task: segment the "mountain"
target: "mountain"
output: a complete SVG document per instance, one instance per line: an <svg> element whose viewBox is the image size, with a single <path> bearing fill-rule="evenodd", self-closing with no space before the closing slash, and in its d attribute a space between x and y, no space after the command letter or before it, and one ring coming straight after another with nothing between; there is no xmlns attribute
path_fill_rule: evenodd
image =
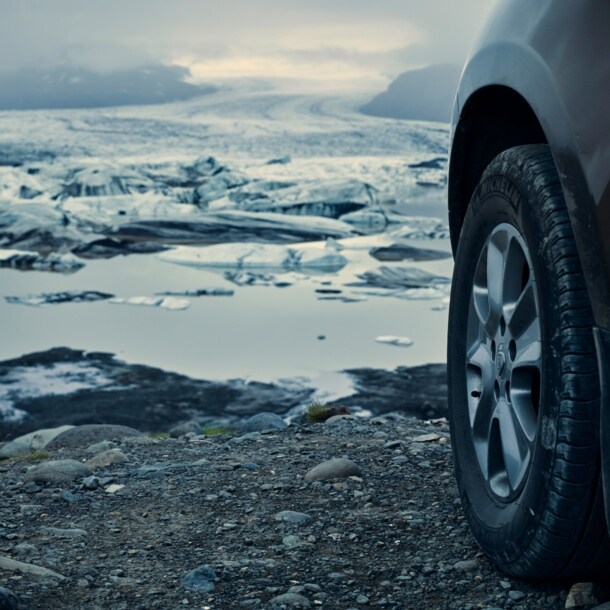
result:
<svg viewBox="0 0 610 610"><path fill-rule="evenodd" d="M444 65L436 65L421 69L405 72L400 75L391 83L386 91L378 95L360 109L362 113L370 115L391 118L446 122L450 120L452 107L461 71L460 66L449 64Z"/></svg>
<svg viewBox="0 0 610 610"><path fill-rule="evenodd" d="M38 68L16 72L0 72L0 110L16 110L62 108L85 108L130 105L153 104L187 99L214 91L215 87L192 85L185 80L190 74L189 69L178 66L151 65L140 68L101 73L66 63L51 69Z"/></svg>

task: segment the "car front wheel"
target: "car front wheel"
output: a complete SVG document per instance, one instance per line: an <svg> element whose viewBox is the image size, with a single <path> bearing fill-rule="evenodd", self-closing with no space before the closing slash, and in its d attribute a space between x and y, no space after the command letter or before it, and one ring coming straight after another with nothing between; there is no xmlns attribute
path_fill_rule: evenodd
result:
<svg viewBox="0 0 610 610"><path fill-rule="evenodd" d="M493 160L484 173L473 196L464 221L456 257L450 309L448 350L449 406L457 481L465 514L477 542L500 568L511 575L528 578L603 577L609 573L610 548L604 516L600 479L598 427L600 393L592 327L591 308L562 191L550 151L546 145L528 145L508 149Z"/></svg>

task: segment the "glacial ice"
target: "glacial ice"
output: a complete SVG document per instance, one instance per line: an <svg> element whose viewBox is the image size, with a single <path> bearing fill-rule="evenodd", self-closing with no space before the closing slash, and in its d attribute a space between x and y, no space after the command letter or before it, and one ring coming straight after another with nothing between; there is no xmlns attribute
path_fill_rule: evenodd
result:
<svg viewBox="0 0 610 610"><path fill-rule="evenodd" d="M391 289L428 288L450 283L450 278L434 274L419 268L413 267L392 267L382 266L375 270L370 270L358 275L361 282L349 284L353 286Z"/></svg>
<svg viewBox="0 0 610 610"><path fill-rule="evenodd" d="M204 247L197 247L181 246L158 255L161 260L178 264L200 267L209 267L247 269L252 268L258 269L265 268L280 270L312 269L331 272L338 271L347 264L347 259L340 253L336 244L331 242L322 247L314 248L303 248L273 244L242 243L220 244Z"/></svg>
<svg viewBox="0 0 610 610"><path fill-rule="evenodd" d="M319 216L336 219L346 214L377 204L377 189L370 185L356 180L316 180L283 187L276 183L263 181L250 183L244 188L238 188L230 191L227 196L210 204L209 210L235 209L258 212L270 212L294 215Z"/></svg>
<svg viewBox="0 0 610 610"><path fill-rule="evenodd" d="M376 342L401 347L408 347L412 346L414 342L410 338L406 337L394 336L379 336L375 339Z"/></svg>
<svg viewBox="0 0 610 610"><path fill-rule="evenodd" d="M92 302L111 299L114 295L97 291L63 291L65 292L47 293L43 293L34 295L18 296L5 296L6 302L13 304L19 304L37 307L68 303L75 303Z"/></svg>
<svg viewBox="0 0 610 610"><path fill-rule="evenodd" d="M42 255L37 252L24 251L11 249L0 249L0 267L5 267L23 270L50 271L62 273L73 273L84 267L84 263L71 254L61 254L51 253L46 255Z"/></svg>
<svg viewBox="0 0 610 610"><path fill-rule="evenodd" d="M112 304L122 304L138 306L157 307L164 309L177 311L188 309L190 306L190 301L185 298L179 298L171 296L133 296L135 297L123 298L119 298L117 297L109 299L108 302Z"/></svg>

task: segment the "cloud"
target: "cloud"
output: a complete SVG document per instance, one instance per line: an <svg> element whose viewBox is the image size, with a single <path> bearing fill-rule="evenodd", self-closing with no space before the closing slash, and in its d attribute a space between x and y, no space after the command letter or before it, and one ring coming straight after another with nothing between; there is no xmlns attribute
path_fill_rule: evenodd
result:
<svg viewBox="0 0 610 610"><path fill-rule="evenodd" d="M303 76L319 74L360 77L365 74L392 74L413 66L442 61L462 61L473 38L493 0L470 0L466 3L453 0L334 0L232 0L223 4L213 0L104 0L4 0L0 24L0 70L13 70L62 62L75 63L100 71L134 67L153 62L190 62L196 73L214 75L249 75L266 76L290 73Z"/></svg>

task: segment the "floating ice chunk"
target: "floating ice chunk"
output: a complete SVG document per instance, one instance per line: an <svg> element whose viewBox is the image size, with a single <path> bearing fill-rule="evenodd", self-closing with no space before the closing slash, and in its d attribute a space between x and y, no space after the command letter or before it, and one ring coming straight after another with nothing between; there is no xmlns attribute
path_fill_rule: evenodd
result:
<svg viewBox="0 0 610 610"><path fill-rule="evenodd" d="M408 337L392 336L378 336L375 340L380 343L402 347L409 347L413 345L413 341Z"/></svg>
<svg viewBox="0 0 610 610"><path fill-rule="evenodd" d="M282 272L280 278L273 274L269 273L260 273L242 270L236 271L227 271L223 274L225 278L239 286L273 286L281 288L291 286L299 281L307 278L306 275L293 272Z"/></svg>
<svg viewBox="0 0 610 610"><path fill-rule="evenodd" d="M413 288L397 292L392 295L407 300L435 300L444 298L445 294L442 290L435 288Z"/></svg>
<svg viewBox="0 0 610 610"><path fill-rule="evenodd" d="M304 269L314 269L326 271L338 271L344 267L347 263L347 259L340 252L337 244L329 243L323 249L305 248L295 252L298 256L298 262L295 266Z"/></svg>
<svg viewBox="0 0 610 610"><path fill-rule="evenodd" d="M178 298L170 296L134 296L136 297L124 298L113 298L108 300L109 303L116 304L123 304L141 306L158 307L169 310L184 310L190 307L190 301L185 298Z"/></svg>
<svg viewBox="0 0 610 610"><path fill-rule="evenodd" d="M157 293L158 295L165 296L194 297L207 296L234 296L234 290L225 288L203 288L205 289L200 289L176 291L166 291Z"/></svg>
<svg viewBox="0 0 610 610"><path fill-rule="evenodd" d="M84 263L71 254L58 254L52 253L44 256L36 252L22 251L10 249L0 249L0 267L6 267L23 270L49 271L63 273L72 273L84 267Z"/></svg>
<svg viewBox="0 0 610 610"><path fill-rule="evenodd" d="M396 230L392 231L391 235L398 239L402 238L421 239L443 239L449 237L449 229L441 219L432 217L406 217L404 225Z"/></svg>
<svg viewBox="0 0 610 610"><path fill-rule="evenodd" d="M447 163L447 156L438 156L430 159L419 162L415 162L408 164L408 167L414 169L434 169L445 170Z"/></svg>
<svg viewBox="0 0 610 610"><path fill-rule="evenodd" d="M252 267L259 268L263 267L280 268L289 267L290 251L286 246L269 244L235 243L233 244L220 244L203 247L191 247L185 246L176 248L160 254L159 258L164 261L187 265L206 267L230 267L245 268Z"/></svg>
<svg viewBox="0 0 610 610"><path fill-rule="evenodd" d="M21 297L17 296L6 296L5 299L8 303L40 307L58 304L92 302L110 299L114 295L97 291L65 291L54 293L45 293L34 295L29 295Z"/></svg>
<svg viewBox="0 0 610 610"><path fill-rule="evenodd" d="M368 300L366 296L346 295L322 295L324 296L319 296L317 300L322 301L336 301L344 303L354 303L363 302Z"/></svg>
<svg viewBox="0 0 610 610"><path fill-rule="evenodd" d="M271 159L265 164L270 165L283 165L291 163L292 160L290 154L285 156Z"/></svg>
<svg viewBox="0 0 610 610"><path fill-rule="evenodd" d="M356 286L366 286L390 289L423 288L427 288L450 283L450 278L434 274L415 267L390 267L382 266L375 270L368 271L358 276L363 282L350 284Z"/></svg>
<svg viewBox="0 0 610 610"><path fill-rule="evenodd" d="M267 273L254 273L250 271L226 271L224 275L225 278L239 286L269 286L275 283L277 279L275 275Z"/></svg>
<svg viewBox="0 0 610 610"><path fill-rule="evenodd" d="M366 228L369 232L374 231L381 231L390 225L402 225L409 220L406 216L393 212L387 211L380 207L363 209L345 214L340 217L340 220L354 226L361 228Z"/></svg>
<svg viewBox="0 0 610 610"><path fill-rule="evenodd" d="M341 238L353 236L354 232L350 226L340 221L327 218L304 216L295 217L280 214L234 211L229 211L210 213L202 213L194 206L180 206L184 208L191 208L194 214L191 218L162 220L145 220L118 225L112 232L112 237L124 239L135 239L161 240L165 243L185 240L222 243L230 241L236 243L252 240L286 243L300 240L323 239L330 237Z"/></svg>
<svg viewBox="0 0 610 610"><path fill-rule="evenodd" d="M446 296L441 302L431 307L431 310L436 311L444 311L448 309L450 304L450 297Z"/></svg>
<svg viewBox="0 0 610 610"><path fill-rule="evenodd" d="M426 249L412 246L408 244L394 243L389 246L372 248L369 253L372 257L382 262L407 260L412 261L422 261L446 259L451 257L450 252L439 250Z"/></svg>
<svg viewBox="0 0 610 610"><path fill-rule="evenodd" d="M65 251L83 242L84 238L83 234L74 227L66 214L45 204L41 203L2 201L0 205L0 246L9 247L16 247L21 250L40 251L48 252L53 251Z"/></svg>
<svg viewBox="0 0 610 610"><path fill-rule="evenodd" d="M376 204L377 200L377 189L366 183L356 180L318 180L309 182L305 182L278 189L276 184L265 181L250 183L242 189L235 189L228 193L226 197L215 202L210 209L236 209L249 211L278 213L292 215L318 216L336 219L348 213Z"/></svg>
<svg viewBox="0 0 610 610"><path fill-rule="evenodd" d="M341 269L347 264L347 259L339 252L336 243L315 248L303 248L272 244L240 243L220 244L204 247L193 247L181 246L158 255L160 259L169 262L191 266L247 269L248 268L268 268L280 270L315 269L326 271L333 271Z"/></svg>
<svg viewBox="0 0 610 610"><path fill-rule="evenodd" d="M201 210L195 206L176 203L173 199L153 192L143 194L110 196L93 196L85 198L66 198L57 208L67 213L80 225L84 221L96 227L101 228L123 223L137 219L155 219L168 218L177 219L201 215Z"/></svg>

